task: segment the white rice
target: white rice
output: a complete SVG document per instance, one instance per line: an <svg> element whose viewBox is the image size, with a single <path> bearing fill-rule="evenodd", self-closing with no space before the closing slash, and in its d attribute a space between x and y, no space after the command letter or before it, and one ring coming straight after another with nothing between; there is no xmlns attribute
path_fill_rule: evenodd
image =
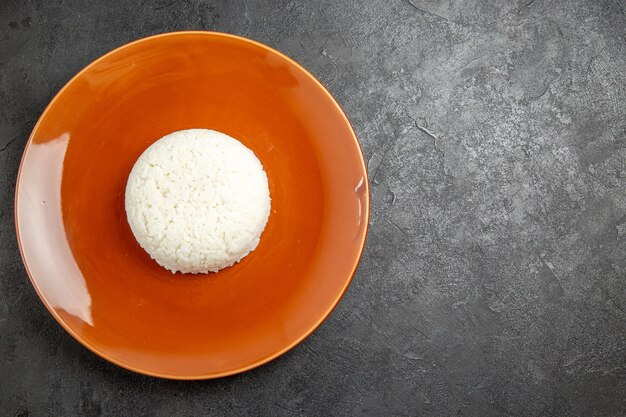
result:
<svg viewBox="0 0 626 417"><path fill-rule="evenodd" d="M125 205L128 221L134 235L140 245L157 263L173 272L194 273L215 272L236 263L256 248L269 216L270 200L267 177L260 162L251 150L238 141L220 132L203 129L191 129L171 133L152 144L139 158L132 169L126 186Z"/></svg>

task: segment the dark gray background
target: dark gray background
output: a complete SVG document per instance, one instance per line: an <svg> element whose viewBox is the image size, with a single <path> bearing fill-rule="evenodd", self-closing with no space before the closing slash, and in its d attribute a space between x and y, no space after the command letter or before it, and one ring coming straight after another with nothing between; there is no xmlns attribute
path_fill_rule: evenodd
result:
<svg viewBox="0 0 626 417"><path fill-rule="evenodd" d="M410 416L622 416L626 414L626 8L625 0L447 0L219 2L172 0L134 2L128 0L93 3L57 0L47 2L1 1L0 17L0 416L55 415L193 416L203 414L250 416ZM368 162L372 196L370 233L360 268L347 294L333 314L309 339L276 361L245 374L216 381L173 382L136 375L105 362L78 344L51 318L32 289L20 260L13 225L13 194L18 165L29 132L51 97L80 69L108 50L146 35L185 29L208 29L244 35L279 49L304 65L328 87L351 118Z"/></svg>

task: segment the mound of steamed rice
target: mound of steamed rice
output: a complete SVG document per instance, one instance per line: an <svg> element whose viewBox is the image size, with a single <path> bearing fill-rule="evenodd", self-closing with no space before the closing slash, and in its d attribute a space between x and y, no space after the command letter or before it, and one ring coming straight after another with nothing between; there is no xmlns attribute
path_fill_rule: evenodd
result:
<svg viewBox="0 0 626 417"><path fill-rule="evenodd" d="M136 162L128 179L125 197L125 206L129 225L140 246L159 264L172 272L193 273L215 272L236 263L256 248L269 216L270 200L267 177L260 162L251 150L235 139L216 131L201 129L191 129L172 133L162 138L146 149Z"/></svg>

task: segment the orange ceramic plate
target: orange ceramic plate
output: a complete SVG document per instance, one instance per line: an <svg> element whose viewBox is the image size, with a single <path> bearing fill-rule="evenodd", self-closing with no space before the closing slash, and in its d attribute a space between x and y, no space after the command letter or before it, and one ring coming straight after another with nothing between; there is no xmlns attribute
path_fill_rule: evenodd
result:
<svg viewBox="0 0 626 417"><path fill-rule="evenodd" d="M331 312L349 285L364 246L369 214L368 180L362 153L349 121L326 89L299 64L265 45L236 36L206 32L178 32L150 37L125 45L101 57L76 75L54 98L37 123L27 145L18 177L16 196L16 222L22 257L35 289L56 320L82 344L113 363L144 374L175 379L215 378L248 370L281 355L309 335ZM139 155L153 142L172 131L193 128L216 129L240 140L259 157L268 175L272 202L271 216L257 249L238 264L212 275L174 275L157 265L137 244L127 223L124 207L124 192L128 174Z"/></svg>

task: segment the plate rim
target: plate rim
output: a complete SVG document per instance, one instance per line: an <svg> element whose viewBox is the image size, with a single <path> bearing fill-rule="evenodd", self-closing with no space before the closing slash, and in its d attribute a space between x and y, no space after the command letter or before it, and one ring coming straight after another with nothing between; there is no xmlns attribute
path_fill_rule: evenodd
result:
<svg viewBox="0 0 626 417"><path fill-rule="evenodd" d="M281 356L292 349L313 333L328 317L336 307L345 294L353 279L363 254L369 229L370 211L370 192L369 177L362 147L351 123L344 111L337 101L323 84L303 66L285 54L265 44L242 36L222 32L189 30L168 32L143 37L121 45L109 51L92 61L75 74L54 96L40 115L30 134L23 151L18 170L14 194L14 219L17 242L22 262L30 281L40 300L58 324L80 344L103 359L126 370L147 376L173 380L201 380L214 379L238 374L251 370L267 363ZM225 371L198 374L178 375L171 373L146 370L129 363L112 358L74 331L52 308L33 277L27 262L22 244L19 226L18 203L23 164L34 136L46 115L63 92L83 74L103 60L120 51L135 45L161 38L177 37L189 35L197 35L229 39L249 44L263 49L284 59L296 67L311 80L328 96L349 128L351 136L358 149L358 158L364 174L364 200L362 216L365 220L365 227L357 245L358 251L345 284L331 305L310 328L292 342L272 354L248 364Z"/></svg>

